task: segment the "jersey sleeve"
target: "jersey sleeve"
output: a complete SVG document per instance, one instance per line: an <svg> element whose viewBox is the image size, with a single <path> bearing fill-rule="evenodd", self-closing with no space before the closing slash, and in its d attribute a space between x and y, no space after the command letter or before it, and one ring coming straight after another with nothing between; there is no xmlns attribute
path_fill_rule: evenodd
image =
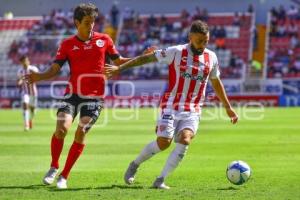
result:
<svg viewBox="0 0 300 200"><path fill-rule="evenodd" d="M61 66L66 62L67 58L67 47L66 42L62 42L59 47L56 54L55 61L53 61Z"/></svg>
<svg viewBox="0 0 300 200"><path fill-rule="evenodd" d="M39 72L39 70L36 66L32 66L31 70L34 72L37 72L35 73Z"/></svg>
<svg viewBox="0 0 300 200"><path fill-rule="evenodd" d="M22 73L21 69L18 69L17 74L18 79L20 79L22 77Z"/></svg>
<svg viewBox="0 0 300 200"><path fill-rule="evenodd" d="M174 59L175 55L176 49L175 47L169 47L165 49L155 50L154 53L158 61L162 63L171 64Z"/></svg>
<svg viewBox="0 0 300 200"><path fill-rule="evenodd" d="M115 46L113 41L109 36L108 38L107 51L107 55L108 55L110 59L114 60L119 58L120 56L120 55Z"/></svg>
<svg viewBox="0 0 300 200"><path fill-rule="evenodd" d="M211 79L215 79L220 77L220 73L218 61L217 57L215 53L213 53L212 58L213 65L209 78Z"/></svg>

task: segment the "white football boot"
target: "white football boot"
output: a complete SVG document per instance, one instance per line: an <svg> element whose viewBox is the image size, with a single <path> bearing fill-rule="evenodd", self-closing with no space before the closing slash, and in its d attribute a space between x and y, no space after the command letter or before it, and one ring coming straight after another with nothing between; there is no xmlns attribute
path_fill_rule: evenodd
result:
<svg viewBox="0 0 300 200"><path fill-rule="evenodd" d="M124 175L124 180L128 185L129 183L129 185L134 183L135 175L137 171L137 168L140 166L138 165L132 161L129 165Z"/></svg>
<svg viewBox="0 0 300 200"><path fill-rule="evenodd" d="M58 169L57 169L53 167L51 167L44 177L43 179L43 183L47 185L49 185L53 183L56 176L58 172Z"/></svg>
<svg viewBox="0 0 300 200"><path fill-rule="evenodd" d="M164 177L158 177L154 182L152 186L154 187L152 188L161 189L166 189L166 190L170 189L170 187L166 185L165 185L164 181Z"/></svg>
<svg viewBox="0 0 300 200"><path fill-rule="evenodd" d="M66 179L61 175L60 175L57 180L57 188L60 189L67 189L67 179Z"/></svg>

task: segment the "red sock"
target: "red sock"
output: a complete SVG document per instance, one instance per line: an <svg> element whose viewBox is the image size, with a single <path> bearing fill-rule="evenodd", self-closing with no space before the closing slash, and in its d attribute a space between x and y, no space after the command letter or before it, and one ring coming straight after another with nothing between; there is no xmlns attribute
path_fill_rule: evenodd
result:
<svg viewBox="0 0 300 200"><path fill-rule="evenodd" d="M67 179L71 169L76 161L78 159L82 152L84 148L85 144L76 143L75 141L74 141L69 151L68 156L66 161L65 166L61 174L65 179Z"/></svg>
<svg viewBox="0 0 300 200"><path fill-rule="evenodd" d="M51 142L51 154L52 158L51 167L53 167L57 169L59 168L59 158L61 154L63 147L64 141L63 139L59 139L53 134Z"/></svg>
<svg viewBox="0 0 300 200"><path fill-rule="evenodd" d="M33 125L32 120L30 120L29 123L29 128L32 129Z"/></svg>

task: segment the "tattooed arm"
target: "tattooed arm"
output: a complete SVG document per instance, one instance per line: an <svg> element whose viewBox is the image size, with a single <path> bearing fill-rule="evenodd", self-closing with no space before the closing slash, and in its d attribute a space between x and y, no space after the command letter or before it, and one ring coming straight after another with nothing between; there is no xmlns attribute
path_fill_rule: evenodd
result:
<svg viewBox="0 0 300 200"><path fill-rule="evenodd" d="M157 62L158 61L157 58L156 58L154 53L149 53L151 54L147 54L139 56L119 66L120 71L121 71L134 67L142 65L153 62Z"/></svg>
<svg viewBox="0 0 300 200"><path fill-rule="evenodd" d="M119 66L107 65L106 63L105 68L105 73L108 78L110 78L115 75L119 74L120 71L123 71L127 69L145 64L153 62L157 62L158 61L154 53L149 53L144 55L138 56L127 62Z"/></svg>

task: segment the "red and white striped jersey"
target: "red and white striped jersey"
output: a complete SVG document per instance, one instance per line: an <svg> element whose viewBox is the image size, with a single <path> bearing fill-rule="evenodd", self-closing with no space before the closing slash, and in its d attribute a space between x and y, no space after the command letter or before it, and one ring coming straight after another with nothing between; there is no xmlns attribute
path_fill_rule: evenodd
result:
<svg viewBox="0 0 300 200"><path fill-rule="evenodd" d="M161 105L162 110L171 110L195 112L200 112L200 109L203 104L205 97L205 92L208 80L211 79L218 78L220 74L217 57L215 53L208 49L204 50L203 54L199 55L194 55L191 49L190 44L184 44L170 47L166 49L160 50L155 51L155 55L159 62L165 63L169 65L169 83L168 88L162 97L161 101Z"/></svg>
<svg viewBox="0 0 300 200"><path fill-rule="evenodd" d="M31 84L29 84L23 81L21 87L21 94L23 95L27 94L33 96L37 96L37 88L35 83ZM21 77L32 72L37 72L39 71L37 67L30 65L25 69L23 67L18 70L18 78L22 78Z"/></svg>

